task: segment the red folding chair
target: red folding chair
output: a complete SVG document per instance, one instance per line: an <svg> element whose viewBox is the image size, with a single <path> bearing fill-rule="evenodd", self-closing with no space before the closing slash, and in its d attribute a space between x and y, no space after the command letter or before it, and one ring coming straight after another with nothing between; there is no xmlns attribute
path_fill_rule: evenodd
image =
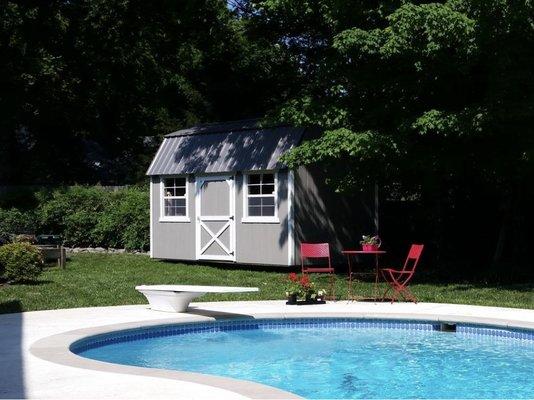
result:
<svg viewBox="0 0 534 400"><path fill-rule="evenodd" d="M384 279L389 286L383 294L383 299L385 299L387 294L390 290L394 291L391 301L393 303L398 297L400 295L406 300L417 303L417 299L408 288L409 283L413 277L416 267L418 263L424 247L422 244L412 244L402 270L399 270L388 268L381 269L381 273Z"/></svg>
<svg viewBox="0 0 534 400"><path fill-rule="evenodd" d="M331 264L330 250L328 243L301 243L300 248L301 266L303 274L316 273L325 273L329 274L329 293L328 298L334 300L335 300L334 285L334 269ZM327 265L306 264L304 260L311 259L315 261L319 259L327 259Z"/></svg>

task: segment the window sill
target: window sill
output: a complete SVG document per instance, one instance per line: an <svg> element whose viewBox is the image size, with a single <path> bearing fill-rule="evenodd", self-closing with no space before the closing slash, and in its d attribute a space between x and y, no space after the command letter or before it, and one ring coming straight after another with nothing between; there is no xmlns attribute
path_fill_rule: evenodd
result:
<svg viewBox="0 0 534 400"><path fill-rule="evenodd" d="M280 223L280 221L278 217L245 217L241 219L242 224L243 223L271 223L276 224Z"/></svg>
<svg viewBox="0 0 534 400"><path fill-rule="evenodd" d="M173 222L186 223L191 222L190 218L188 217L161 217L159 220L159 222Z"/></svg>

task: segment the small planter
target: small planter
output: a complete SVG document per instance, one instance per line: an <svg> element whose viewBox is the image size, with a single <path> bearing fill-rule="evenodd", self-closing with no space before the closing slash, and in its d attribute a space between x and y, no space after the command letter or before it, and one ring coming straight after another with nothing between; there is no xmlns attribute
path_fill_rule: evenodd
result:
<svg viewBox="0 0 534 400"><path fill-rule="evenodd" d="M362 250L365 251L378 251L379 249L379 245L375 244L362 244Z"/></svg>
<svg viewBox="0 0 534 400"><path fill-rule="evenodd" d="M287 297L286 305L296 305L297 303L297 296L298 295L294 294Z"/></svg>
<svg viewBox="0 0 534 400"><path fill-rule="evenodd" d="M326 302L323 297L311 298L311 296L306 296L304 300L297 300L297 296L290 296L285 304L290 305L306 305L321 304L325 304Z"/></svg>

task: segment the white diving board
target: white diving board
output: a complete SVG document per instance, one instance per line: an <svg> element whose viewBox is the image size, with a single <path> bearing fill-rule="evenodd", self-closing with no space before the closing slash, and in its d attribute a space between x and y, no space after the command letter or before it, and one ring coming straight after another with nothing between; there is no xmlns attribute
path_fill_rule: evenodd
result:
<svg viewBox="0 0 534 400"><path fill-rule="evenodd" d="M152 310L171 312L183 312L187 310L189 304L193 299L208 293L235 293L258 292L260 288L254 287L240 287L218 286L177 285L142 285L135 288L146 297Z"/></svg>

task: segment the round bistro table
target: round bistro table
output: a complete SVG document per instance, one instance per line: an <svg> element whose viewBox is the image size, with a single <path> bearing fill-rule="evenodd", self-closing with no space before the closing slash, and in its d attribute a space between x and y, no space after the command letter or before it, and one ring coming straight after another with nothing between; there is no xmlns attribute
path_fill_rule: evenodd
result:
<svg viewBox="0 0 534 400"><path fill-rule="evenodd" d="M364 274L362 273L356 273L352 271L352 264L351 257L358 255L375 255L375 273L374 296L372 299L375 301L379 298L378 297L379 267L378 259L380 255L386 254L386 251L380 250L371 251L355 250L343 250L342 254L346 255L348 260L348 276L349 280L348 287L348 296L349 300L353 300L357 299L361 300L363 299L352 295L352 282L353 274Z"/></svg>

